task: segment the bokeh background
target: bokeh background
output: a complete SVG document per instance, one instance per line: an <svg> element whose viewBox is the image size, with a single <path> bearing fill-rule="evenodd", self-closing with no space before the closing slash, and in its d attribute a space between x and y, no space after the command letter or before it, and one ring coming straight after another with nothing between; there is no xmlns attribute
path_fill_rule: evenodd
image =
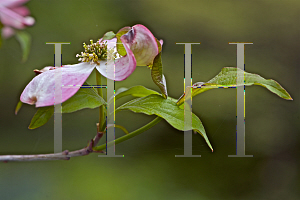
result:
<svg viewBox="0 0 300 200"><path fill-rule="evenodd" d="M63 45L63 64L77 63L76 54L82 51L82 43L92 39L96 40L108 31L117 32L121 27L142 24L149 28L156 37L164 40L162 58L170 97L179 98L183 92L183 45L176 45L175 42L201 42L201 45L193 45L193 82L207 81L219 73L224 66L236 66L236 45L229 45L228 42L253 42L253 45L246 45L245 52L246 71L276 80L292 95L293 101L284 100L262 87L256 86L246 87L246 154L255 156L251 158L227 158L235 153L236 103L236 89L221 89L208 91L193 99L193 111L201 118L214 149L213 154L199 135L193 135L193 154L201 154L202 158L175 158L175 155L183 154L183 133L174 129L166 122L161 122L153 128L136 137L116 146L116 154L124 154L125 158L98 158L97 154L74 158L68 161L57 161L14 163L0 163L0 199L120 199L291 199L299 199L299 158L300 143L299 136L299 33L300 1L294 0L279 1L265 0L256 1L166 0L51 0L32 0L26 4L36 20L35 26L25 29L33 38L29 57L25 64L21 62L22 54L18 43L15 38L5 40L0 50L0 154L29 154L53 152L53 117L46 125L33 131L27 128L36 110L35 106L23 105L18 115L14 115L14 110L23 89L34 76L33 69L39 69L53 64L53 45L46 45L45 42L71 42L71 45ZM84 147L95 134L99 111L87 109L71 114L63 114L63 149L74 150ZM140 67L125 81L116 83L116 88L143 85L152 89L159 90L151 80L149 68ZM117 114L116 123L125 126L130 132L151 121L154 117L125 111ZM92 75L88 80L93 83L96 76ZM117 130L117 137L124 134ZM119 105L130 98L120 100Z"/></svg>

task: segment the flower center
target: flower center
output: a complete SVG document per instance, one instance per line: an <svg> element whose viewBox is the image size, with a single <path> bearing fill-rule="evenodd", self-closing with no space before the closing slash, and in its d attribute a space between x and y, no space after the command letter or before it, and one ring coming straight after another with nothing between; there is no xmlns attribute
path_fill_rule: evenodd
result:
<svg viewBox="0 0 300 200"><path fill-rule="evenodd" d="M79 57L78 61L87 62L91 62L91 64L97 63L95 64L100 65L100 60L107 60L109 55L109 58L111 54L113 51L113 49L108 49L107 45L107 41L103 42L99 41L95 43L93 43L93 40L90 40L91 45L85 45L87 44L83 43L83 46L85 50L84 52L81 52L81 54L77 54L76 57ZM111 55L115 56L113 57L116 58L116 55L114 54ZM111 59L110 57L109 59Z"/></svg>

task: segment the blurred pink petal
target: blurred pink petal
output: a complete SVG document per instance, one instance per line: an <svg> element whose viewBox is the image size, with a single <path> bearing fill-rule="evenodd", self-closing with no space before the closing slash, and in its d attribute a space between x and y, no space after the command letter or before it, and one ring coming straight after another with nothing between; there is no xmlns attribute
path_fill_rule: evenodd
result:
<svg viewBox="0 0 300 200"><path fill-rule="evenodd" d="M162 47L163 43L163 40L161 38L159 41Z"/></svg>
<svg viewBox="0 0 300 200"><path fill-rule="evenodd" d="M61 103L65 101L74 95L78 91L80 87L85 81L91 73L94 68L96 64L92 65L89 63L80 63L73 65L66 65L62 67L57 68L53 70L49 70L44 72L32 79L32 80L26 87L22 93L20 99L23 102L29 104L36 104L36 108L37 107L49 106L54 105L55 101L54 97L55 95L55 82L54 73L61 73L62 77L61 80L63 86L74 86L67 88L62 86L62 98L61 102L55 102L57 103Z"/></svg>
<svg viewBox="0 0 300 200"><path fill-rule="evenodd" d="M23 23L27 26L31 26L35 23L35 19L33 17L29 16L25 17L24 16Z"/></svg>
<svg viewBox="0 0 300 200"><path fill-rule="evenodd" d="M10 7L16 7L25 3L29 1L30 0L0 0L0 6L8 7L12 8Z"/></svg>
<svg viewBox="0 0 300 200"><path fill-rule="evenodd" d="M26 7L22 6L21 5L29 0L0 0L0 19L3 25L12 27L18 29L23 29L27 26L32 26L35 22L34 18L31 17L27 15L29 15L29 11Z"/></svg>
<svg viewBox="0 0 300 200"><path fill-rule="evenodd" d="M30 12L28 8L24 6L19 6L21 7L17 7L11 8L11 10L17 13L22 16L26 16L30 14Z"/></svg>
<svg viewBox="0 0 300 200"><path fill-rule="evenodd" d="M2 31L2 34L3 38L7 39L8 38L14 35L15 33L14 29L10 28L12 27L6 26L4 27L3 27L1 31Z"/></svg>

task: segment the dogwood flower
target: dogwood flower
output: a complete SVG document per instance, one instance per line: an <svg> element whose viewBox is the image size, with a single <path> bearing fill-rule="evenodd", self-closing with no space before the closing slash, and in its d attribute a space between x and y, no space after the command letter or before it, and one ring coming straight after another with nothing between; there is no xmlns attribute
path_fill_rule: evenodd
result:
<svg viewBox="0 0 300 200"><path fill-rule="evenodd" d="M34 18L30 16L28 16L30 13L28 8L24 6L21 5L25 3L30 0L0 0L0 18L1 22L4 26L2 29L2 34L4 38L8 38L11 36L15 33L14 29L23 29L27 26L32 26L35 22Z"/></svg>
<svg viewBox="0 0 300 200"><path fill-rule="evenodd" d="M126 79L135 69L136 65L143 66L147 66L152 64L154 59L159 52L159 47L162 43L162 39L158 44L156 39L150 31L144 26L139 24L132 27L124 27L119 32L127 28L128 32L120 37L120 39L126 51L126 55L122 56L117 53L116 46L117 38L106 40L101 39L95 43L91 40L91 44L89 45L84 44L85 51L75 56L79 58L80 63L72 65L65 65L61 67L46 67L41 70L34 70L38 75L28 84L22 93L20 99L23 103L34 104L38 107L50 106L56 103L62 103L74 95L78 91L80 87L63 87L66 86L81 86L95 68L104 76L115 81L121 81ZM62 97L61 102L54 102L55 90L55 73L61 73L62 90Z"/></svg>

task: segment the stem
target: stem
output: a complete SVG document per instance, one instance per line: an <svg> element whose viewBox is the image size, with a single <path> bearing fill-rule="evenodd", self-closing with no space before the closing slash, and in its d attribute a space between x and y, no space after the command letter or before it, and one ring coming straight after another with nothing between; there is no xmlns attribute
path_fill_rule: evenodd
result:
<svg viewBox="0 0 300 200"><path fill-rule="evenodd" d="M149 129L158 123L163 119L159 117L156 117L156 118L144 126L132 132L117 139L113 142L113 141L108 143L107 146L108 147L112 146L114 143L115 141L115 144L118 144L131 138L136 136ZM100 151L106 149L106 144L104 144L93 148L93 150Z"/></svg>
<svg viewBox="0 0 300 200"><path fill-rule="evenodd" d="M103 135L103 132L100 133L98 132L94 139L93 139L89 142L88 146L82 149L70 152L66 150L60 153L48 154L25 155L1 155L0 157L0 161L6 162L11 161L30 161L59 160L69 160L71 156L72 157L83 156L87 155L93 152L104 153L103 151L96 151L92 149L97 145L97 144Z"/></svg>
<svg viewBox="0 0 300 200"><path fill-rule="evenodd" d="M88 155L93 152L104 153L102 150L106 149L106 144L100 145L101 146L96 146L99 141L103 135L105 133L101 132L98 132L94 139L91 140L87 147L86 147L82 149L70 152L66 150L60 153L48 154L25 155L0 155L0 161L6 162L11 161L35 161L56 160L69 160L71 156L72 157L83 156ZM115 144L118 144L131 138L136 136L149 129L158 123L163 119L159 117L156 117L156 118L144 126L130 133L115 140ZM113 145L114 143L109 141L108 146L108 147Z"/></svg>
<svg viewBox="0 0 300 200"><path fill-rule="evenodd" d="M104 105L101 105L99 108L99 119L98 132L102 132L104 130L105 126L104 127L105 122ZM99 87L100 85L101 87L101 74L97 71L99 70L95 70L96 72L96 81L97 87L98 85L97 89L99 96L101 96L103 99L103 93L102 88Z"/></svg>

